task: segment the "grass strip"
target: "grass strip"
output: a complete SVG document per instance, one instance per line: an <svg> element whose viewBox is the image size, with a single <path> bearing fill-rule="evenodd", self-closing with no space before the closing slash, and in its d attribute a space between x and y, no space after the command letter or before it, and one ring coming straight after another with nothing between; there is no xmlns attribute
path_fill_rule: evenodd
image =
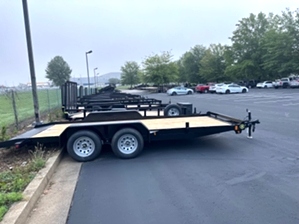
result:
<svg viewBox="0 0 299 224"><path fill-rule="evenodd" d="M0 173L0 221L2 220L5 214L13 203L22 200L22 193L35 176L39 170L45 167L46 157L45 152L42 145L36 146L34 151L28 151L31 155L31 159L30 159L29 163L23 166L16 167L12 170L6 171Z"/></svg>

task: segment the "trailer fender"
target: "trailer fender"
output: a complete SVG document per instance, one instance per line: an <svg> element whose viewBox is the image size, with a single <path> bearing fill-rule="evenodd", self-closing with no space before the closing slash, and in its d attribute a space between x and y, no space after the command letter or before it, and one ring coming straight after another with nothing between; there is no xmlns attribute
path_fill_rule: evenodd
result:
<svg viewBox="0 0 299 224"><path fill-rule="evenodd" d="M98 157L101 151L102 147L102 142L99 135L92 131L86 130L81 130L76 132L71 135L67 142L67 150L69 155L75 160L81 162L90 161Z"/></svg>
<svg viewBox="0 0 299 224"><path fill-rule="evenodd" d="M142 136L138 130L131 128L124 128L122 129L121 129L115 133L112 139L111 146L114 153L117 156L124 159L128 159L133 158L137 156L142 152L144 144L144 141Z"/></svg>

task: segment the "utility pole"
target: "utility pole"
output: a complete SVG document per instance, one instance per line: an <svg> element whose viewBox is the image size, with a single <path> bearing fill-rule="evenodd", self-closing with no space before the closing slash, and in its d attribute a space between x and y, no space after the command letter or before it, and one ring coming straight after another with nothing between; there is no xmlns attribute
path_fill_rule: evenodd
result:
<svg viewBox="0 0 299 224"><path fill-rule="evenodd" d="M90 82L89 73L88 58L88 54L92 53L92 50L89 51L85 53L86 55L86 63L87 71L88 81L89 95L90 93Z"/></svg>
<svg viewBox="0 0 299 224"><path fill-rule="evenodd" d="M42 123L40 122L39 107L38 98L37 94L36 79L35 72L33 55L31 38L30 29L29 19L28 12L27 0L22 0L23 5L23 9L25 26L26 35L27 43L28 55L30 70L31 81L33 100L34 109L35 123L36 125Z"/></svg>
<svg viewBox="0 0 299 224"><path fill-rule="evenodd" d="M95 70L99 69L97 68L98 67L94 68L94 77L95 89L97 88L96 79L96 74Z"/></svg>

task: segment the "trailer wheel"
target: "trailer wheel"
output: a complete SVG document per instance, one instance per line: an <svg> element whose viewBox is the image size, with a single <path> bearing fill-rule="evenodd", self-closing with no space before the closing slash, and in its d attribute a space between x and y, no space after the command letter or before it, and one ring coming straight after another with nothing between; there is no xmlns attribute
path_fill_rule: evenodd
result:
<svg viewBox="0 0 299 224"><path fill-rule="evenodd" d="M181 108L178 105L174 104L171 104L167 105L164 109L164 116L178 116L182 114Z"/></svg>
<svg viewBox="0 0 299 224"><path fill-rule="evenodd" d="M140 154L143 149L143 147L144 143L143 138L140 133L136 130L131 128L124 128L115 133L112 139L111 145L113 151L115 155L121 158L126 159L133 158Z"/></svg>
<svg viewBox="0 0 299 224"><path fill-rule="evenodd" d="M102 147L102 145L100 137L95 133L91 131L82 130L82 131L75 132L68 140L67 145L67 149L68 153L73 159L78 161L81 162L90 161L96 158L100 154Z"/></svg>

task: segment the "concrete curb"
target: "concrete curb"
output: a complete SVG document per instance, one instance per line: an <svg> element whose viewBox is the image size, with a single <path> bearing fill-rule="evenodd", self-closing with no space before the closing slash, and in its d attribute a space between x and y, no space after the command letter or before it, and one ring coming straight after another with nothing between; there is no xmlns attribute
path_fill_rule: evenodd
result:
<svg viewBox="0 0 299 224"><path fill-rule="evenodd" d="M44 168L37 173L35 177L26 188L23 193L23 200L19 202L12 205L12 206L6 214L0 224L24 224L28 216L34 207L37 201L43 192L61 160L63 154L63 150L60 150L48 159Z"/></svg>

